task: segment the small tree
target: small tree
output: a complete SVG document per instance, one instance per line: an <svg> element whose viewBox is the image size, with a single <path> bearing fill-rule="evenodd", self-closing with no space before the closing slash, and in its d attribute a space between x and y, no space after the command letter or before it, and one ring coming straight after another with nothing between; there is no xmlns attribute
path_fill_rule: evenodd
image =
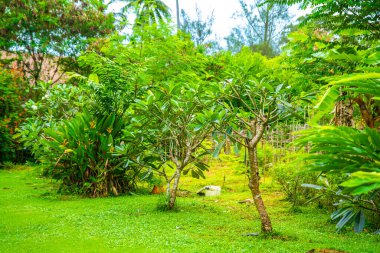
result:
<svg viewBox="0 0 380 253"><path fill-rule="evenodd" d="M144 129L144 133L150 140L151 149L161 158L161 165L156 167L158 171L165 179L167 184L168 208L173 209L175 205L177 191L181 175L190 172L194 178L204 177L203 171L207 169L207 165L203 163L200 159L205 153L206 149L202 144L205 138L209 136L215 122L219 122L224 114L222 113L218 114L213 106L214 102L214 89L212 84L207 84L189 81L175 84L171 83L166 83L149 91L145 100L138 101L135 109L138 115L135 120L139 122ZM174 173L170 176L166 170L166 166L174 169Z"/></svg>
<svg viewBox="0 0 380 253"><path fill-rule="evenodd" d="M353 29L367 30L372 32L367 34L366 39L374 40L378 40L380 36L380 20L378 15L380 6L377 0L348 1L344 0L327 1L313 0L268 0L267 3L272 4L288 5L301 4L302 9L311 9L311 12L302 23L310 23L317 29L328 30L336 32Z"/></svg>
<svg viewBox="0 0 380 253"><path fill-rule="evenodd" d="M254 202L261 219L261 231L267 233L272 231L272 225L261 195L260 186L260 177L257 152L257 145L265 132L270 126L287 116L291 105L287 102L288 98L283 84L264 76L260 78L263 66L261 62L265 60L263 57L249 53L244 53L248 50L242 50L244 51L236 56L231 66L231 79L228 81L224 91L225 97L223 104L229 115L225 132L229 138L245 147L248 151L249 171L248 175L249 179L249 187L253 196Z"/></svg>

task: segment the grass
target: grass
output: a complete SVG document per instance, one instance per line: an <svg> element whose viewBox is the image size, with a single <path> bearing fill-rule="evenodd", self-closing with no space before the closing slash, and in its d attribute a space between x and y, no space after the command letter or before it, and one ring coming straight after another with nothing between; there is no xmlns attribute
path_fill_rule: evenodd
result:
<svg viewBox="0 0 380 253"><path fill-rule="evenodd" d="M17 167L10 170L0 170L0 252L282 252L306 252L312 249L333 249L349 252L379 252L380 237L369 233L355 234L350 231L336 234L334 224L330 222L328 213L314 208L303 208L301 213L289 213L290 204L282 200L283 196L270 178L265 178L263 196L268 208L276 232L267 238L262 236L254 237L245 235L259 230L260 224L254 205L238 204L238 200L249 198L250 194L246 186L247 182L238 161L223 156L221 161L212 161L212 168L207 174L207 180L198 180L187 177L182 178L181 188L194 192L199 188L207 184L223 185L223 194L217 197L201 197L193 195L178 198L178 208L176 212L163 212L156 209L163 197L154 195L138 195L92 199L56 194L57 185L53 181L41 178L39 169L35 167Z"/></svg>

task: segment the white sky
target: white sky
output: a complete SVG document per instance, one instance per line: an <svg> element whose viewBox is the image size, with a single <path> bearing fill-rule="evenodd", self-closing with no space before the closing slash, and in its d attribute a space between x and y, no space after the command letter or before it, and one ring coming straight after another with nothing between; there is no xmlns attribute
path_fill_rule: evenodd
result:
<svg viewBox="0 0 380 253"><path fill-rule="evenodd" d="M196 17L196 13L195 9L197 5L200 10L202 14L202 19L204 19L211 14L213 10L215 19L213 28L214 34L222 39L227 36L228 36L232 28L237 26L240 22L232 18L232 16L236 11L240 10L239 0L179 0L179 5L180 9L184 9L187 14L194 19ZM173 20L176 20L176 0L163 0L170 8L172 10Z"/></svg>
<svg viewBox="0 0 380 253"><path fill-rule="evenodd" d="M195 9L196 5L197 5L201 12L203 21L207 16L210 16L213 10L215 19L212 29L214 32L213 38L216 36L223 46L224 44L224 38L228 36L233 28L244 22L236 20L231 17L236 12L241 10L240 7L239 0L179 0L179 8L184 9L187 14L192 18L196 18L196 13ZM173 21L175 24L176 20L176 0L163 0L164 3L168 5L171 10ZM295 15L294 20L298 17L305 14L305 11L298 10L296 6L292 6L290 10L291 15ZM113 5L113 9L117 11L117 7Z"/></svg>

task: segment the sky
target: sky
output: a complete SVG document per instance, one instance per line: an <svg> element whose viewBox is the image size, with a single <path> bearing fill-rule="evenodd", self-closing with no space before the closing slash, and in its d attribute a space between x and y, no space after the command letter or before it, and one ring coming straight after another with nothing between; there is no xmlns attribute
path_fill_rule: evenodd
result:
<svg viewBox="0 0 380 253"><path fill-rule="evenodd" d="M214 34L222 39L228 36L233 27L235 27L241 23L237 20L233 19L232 16L236 11L240 10L239 0L179 0L179 5L180 9L184 9L187 14L192 18L196 18L196 4L202 13L202 19L204 19L208 16L212 16L211 15L214 10L214 15L215 19L213 28ZM163 0L170 8L172 10L173 20L176 20L176 0Z"/></svg>
<svg viewBox="0 0 380 253"><path fill-rule="evenodd" d="M211 16L211 14L214 10L214 16L215 20L212 28L214 32L212 40L216 37L223 47L224 42L224 38L228 36L233 28L244 22L237 20L232 17L235 12L240 11L240 7L239 0L179 0L179 5L180 9L184 9L187 14L194 19L196 16L196 7L197 5L202 14L203 21L207 16ZM163 0L164 3L170 7L172 16L174 22L176 22L176 0ZM294 15L294 20L307 12L299 10L296 6L291 6L290 11L291 15ZM112 8L117 10L118 6L117 5Z"/></svg>

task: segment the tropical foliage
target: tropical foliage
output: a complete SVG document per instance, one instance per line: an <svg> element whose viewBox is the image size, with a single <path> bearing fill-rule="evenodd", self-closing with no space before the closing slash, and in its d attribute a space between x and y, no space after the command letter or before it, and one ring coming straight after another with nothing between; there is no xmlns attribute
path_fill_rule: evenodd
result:
<svg viewBox="0 0 380 253"><path fill-rule="evenodd" d="M26 113L22 106L22 97L27 96L27 92L21 88L25 84L18 72L8 70L1 66L0 67L0 116L0 141L2 144L0 148L0 162L9 161L9 160L14 161L14 160L23 161L24 159L20 151L21 147L16 142L12 140L12 136L15 132L18 126L22 123L23 117Z"/></svg>
<svg viewBox="0 0 380 253"><path fill-rule="evenodd" d="M228 50L223 50L212 40L213 14L203 22L199 8L194 21L182 11L183 24L175 29L171 23L171 13L164 1L143 0L113 1L124 3L121 13L114 14L106 10L105 2L95 0L19 1L0 1L0 49L5 50L0 71L0 162L29 160L44 168L43 175L57 179L60 193L77 194L90 197L115 196L134 192L147 186L146 181L166 187L165 209L175 209L183 178L205 179L210 165L220 160L220 166L235 162L236 172L246 177L252 201L257 209L262 233L275 235L272 212L265 203L271 202L265 194L268 189L262 187L264 174L270 176L271 187L281 190L292 211L301 212L306 205L315 205L329 211L338 231L353 225L354 232L374 231L380 224L380 79L379 8L374 1L257 0L252 3L240 0L241 11L234 16L245 19L246 26L235 27L226 39ZM295 24L287 25L290 19L288 8L290 3L302 3L302 8L311 7L311 14ZM123 26L114 25L114 16L123 22L129 21L130 13L135 16L133 28L126 33ZM47 63L54 66L53 76L45 76L43 69ZM305 129L291 134L292 129Z"/></svg>
<svg viewBox="0 0 380 253"><path fill-rule="evenodd" d="M163 1L159 0L122 0L125 4L121 11L121 15L125 16L129 14L129 13L133 13L135 16L134 26L135 28L139 27L150 26L154 24L158 24L161 21L168 21L171 16L169 8Z"/></svg>
<svg viewBox="0 0 380 253"><path fill-rule="evenodd" d="M150 90L145 101L137 101L136 108L138 115L134 120L138 121L140 126L144 126L146 132L141 132L150 139L150 147L155 155L160 158L160 165L156 168L163 176L167 184L167 190L170 195L168 206L170 210L174 208L181 173L186 174L190 172L193 177L197 178L204 177L203 171L207 170L207 165L200 160L208 151L203 145L204 140L209 136L213 127L213 123L220 122L224 116L223 111L220 114L213 104L215 88L210 85L204 85L200 82L193 82L174 84L163 84L156 90ZM169 176L166 168L174 168L174 174Z"/></svg>

